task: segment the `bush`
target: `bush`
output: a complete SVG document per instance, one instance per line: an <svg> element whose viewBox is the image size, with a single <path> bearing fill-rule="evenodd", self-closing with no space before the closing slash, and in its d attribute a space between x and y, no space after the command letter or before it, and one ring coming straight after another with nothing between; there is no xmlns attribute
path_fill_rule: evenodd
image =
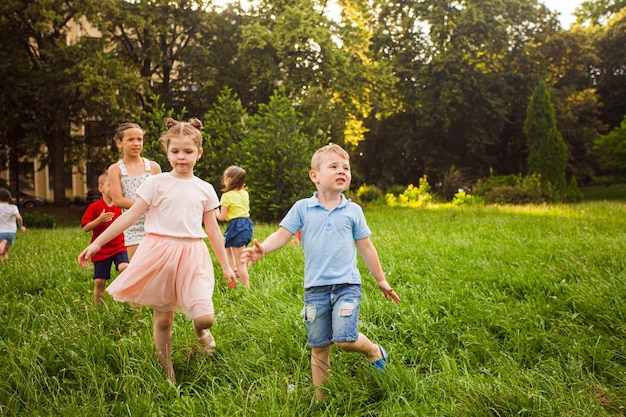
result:
<svg viewBox="0 0 626 417"><path fill-rule="evenodd" d="M399 206L402 207L410 207L415 208L424 206L431 203L433 199L431 192L431 188L427 180L427 176L425 175L419 179L419 186L415 187L414 185L410 184L402 194L397 197L389 193L385 195L385 201L388 206L393 207Z"/></svg>
<svg viewBox="0 0 626 417"><path fill-rule="evenodd" d="M24 224L27 228L33 228L50 229L55 228L56 224L55 218L47 214L43 213L22 213Z"/></svg>
<svg viewBox="0 0 626 417"><path fill-rule="evenodd" d="M459 206L465 205L468 206L483 204L483 198L481 197L468 194L464 191L458 191L454 196L451 202L452 205Z"/></svg>
<svg viewBox="0 0 626 417"><path fill-rule="evenodd" d="M532 174L522 180L520 184L509 186L496 187L485 193L484 198L486 204L537 204L555 201L556 196L549 182L542 182L540 174Z"/></svg>
<svg viewBox="0 0 626 417"><path fill-rule="evenodd" d="M491 175L489 178L478 181L475 187L473 194L477 196L483 196L487 193L495 188L512 186L521 185L522 181L522 174L510 174L512 175L499 176L495 176Z"/></svg>
<svg viewBox="0 0 626 417"><path fill-rule="evenodd" d="M382 199L383 193L381 189L374 185L362 184L356 192L356 196L361 202L365 203L369 203L378 200Z"/></svg>

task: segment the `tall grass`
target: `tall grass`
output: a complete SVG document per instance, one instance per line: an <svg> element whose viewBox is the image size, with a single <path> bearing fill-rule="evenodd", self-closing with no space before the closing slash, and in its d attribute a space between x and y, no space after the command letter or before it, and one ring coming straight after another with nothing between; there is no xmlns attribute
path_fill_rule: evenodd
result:
<svg viewBox="0 0 626 417"><path fill-rule="evenodd" d="M372 373L364 357L332 349L332 372L324 402L309 410L312 393L306 332L301 320L303 255L300 246L287 246L251 267L252 290L230 289L219 279L214 299L217 318L213 332L218 342L218 355L208 358L199 351L189 321L177 314L174 325L174 364L179 384L167 383L160 371L152 342L152 311L146 308L138 311L108 298L102 309L93 308L91 271L76 266L76 257L89 240L79 227L54 230L33 230L19 235L8 262L0 263L0 415L41 416L131 416L283 416L306 415L343 416L610 416L626 414L626 207L619 202L548 206L404 209L374 208L365 210L387 278L403 300L398 306L383 299L363 263L364 291L360 325L363 332L390 351L391 365L383 374ZM277 225L256 225L256 237L262 239L274 230Z"/></svg>

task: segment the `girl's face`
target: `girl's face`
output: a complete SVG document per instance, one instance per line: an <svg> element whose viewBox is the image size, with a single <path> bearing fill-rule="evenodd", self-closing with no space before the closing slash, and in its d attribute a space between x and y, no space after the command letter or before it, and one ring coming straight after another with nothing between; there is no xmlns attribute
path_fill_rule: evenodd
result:
<svg viewBox="0 0 626 417"><path fill-rule="evenodd" d="M202 153L202 149L197 147L197 146L192 138L188 136L175 136L170 138L167 155L169 161L173 169L172 173L177 177L193 177L193 168L200 157Z"/></svg>
<svg viewBox="0 0 626 417"><path fill-rule="evenodd" d="M345 159L337 153L331 152L322 156L319 170L311 170L310 177L319 191L327 191L342 192L348 189L351 181L351 173L349 160Z"/></svg>
<svg viewBox="0 0 626 417"><path fill-rule="evenodd" d="M121 140L117 140L117 145L123 152L124 156L131 157L135 157L140 156L143 146L143 130L136 128L130 128L123 131L123 136Z"/></svg>

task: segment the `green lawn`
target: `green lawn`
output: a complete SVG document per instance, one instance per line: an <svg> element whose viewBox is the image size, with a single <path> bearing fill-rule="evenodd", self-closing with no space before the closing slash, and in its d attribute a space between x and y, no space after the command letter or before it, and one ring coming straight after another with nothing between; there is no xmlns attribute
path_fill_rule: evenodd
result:
<svg viewBox="0 0 626 417"><path fill-rule="evenodd" d="M364 297L361 309L361 331L390 352L391 364L385 374L373 374L363 356L332 349L332 374L324 403L309 411L312 393L306 331L301 321L303 256L300 246L287 246L251 267L252 290L228 289L220 278L214 298L217 318L213 332L218 342L218 355L209 358L198 352L190 322L177 314L174 326L174 364L179 385L172 385L162 377L153 348L151 310L137 311L108 299L103 309L93 308L91 271L76 266L76 257L90 238L79 227L29 231L18 236L9 261L0 264L0 376L0 416L290 416L303 415L352 416L617 416L626 414L626 207L623 202L589 202L576 205L454 208L442 206L419 209L365 208L371 230L388 279L403 301L398 306L383 299L363 264ZM261 240L277 226L256 224L255 234Z"/></svg>

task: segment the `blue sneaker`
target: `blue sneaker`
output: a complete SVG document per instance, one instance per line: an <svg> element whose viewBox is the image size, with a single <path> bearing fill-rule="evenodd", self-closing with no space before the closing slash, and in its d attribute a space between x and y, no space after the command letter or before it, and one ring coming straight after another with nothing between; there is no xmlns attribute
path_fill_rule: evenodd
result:
<svg viewBox="0 0 626 417"><path fill-rule="evenodd" d="M377 370L382 371L383 371L385 367L388 363L388 354L386 350L380 345L376 345L380 350L382 357L376 361L372 362L372 364Z"/></svg>

